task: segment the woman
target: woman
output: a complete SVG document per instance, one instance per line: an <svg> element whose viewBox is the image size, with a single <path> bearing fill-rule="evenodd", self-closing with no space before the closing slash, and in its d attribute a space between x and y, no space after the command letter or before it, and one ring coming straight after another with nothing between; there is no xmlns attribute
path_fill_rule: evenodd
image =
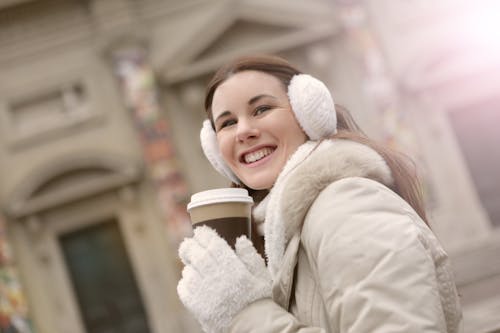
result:
<svg viewBox="0 0 500 333"><path fill-rule="evenodd" d="M240 58L221 68L209 84L205 101L209 120L205 121L201 134L202 148L213 166L236 185L247 188L257 202L253 215L264 235L267 266L247 238L239 237L234 251L211 228L197 227L193 236L181 244L179 254L185 266L178 288L180 299L199 321L206 332L454 332L460 332L461 311L447 256L428 227L418 184L413 171L400 155L375 143L364 136L344 109L335 106L327 88L319 81L300 72L283 59L264 56Z"/></svg>

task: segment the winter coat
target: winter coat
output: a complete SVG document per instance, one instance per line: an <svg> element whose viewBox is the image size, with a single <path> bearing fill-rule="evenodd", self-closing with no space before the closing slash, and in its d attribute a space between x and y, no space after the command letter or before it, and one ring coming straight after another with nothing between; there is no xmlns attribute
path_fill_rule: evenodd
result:
<svg viewBox="0 0 500 333"><path fill-rule="evenodd" d="M392 178L389 168L380 155L366 145L344 140L327 140L320 142L307 142L291 157L268 196L255 210L256 218L265 216L264 230L266 254L273 282L272 299L261 299L244 308L233 320L229 332L249 332L267 333L275 332L390 333L461 332L461 310L449 262L446 254L429 228L409 205L390 189Z"/></svg>

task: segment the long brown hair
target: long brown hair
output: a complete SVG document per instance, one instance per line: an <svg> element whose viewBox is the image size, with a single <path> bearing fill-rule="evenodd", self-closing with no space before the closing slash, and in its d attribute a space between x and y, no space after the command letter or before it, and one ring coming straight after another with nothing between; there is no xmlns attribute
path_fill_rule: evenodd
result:
<svg viewBox="0 0 500 333"><path fill-rule="evenodd" d="M414 163L405 155L387 146L377 142L367 137L354 120L348 110L340 105L336 104L337 128L337 133L330 138L351 140L368 146L374 150L383 157L391 171L394 182L392 189L407 202L408 202L421 218L428 224L424 206L423 193L422 188L419 181ZM207 114L213 125L212 109L211 109L213 97L216 90L223 82L236 73L249 70L253 70L263 72L271 75L279 79L286 91L289 84L293 76L302 73L298 69L293 66L286 60L276 56L262 55L252 56L241 57L234 60L221 67L215 74L208 85L205 97L205 107ZM259 202L267 193L267 191L258 191L242 186L248 189L256 202ZM234 183L233 186L239 186Z"/></svg>

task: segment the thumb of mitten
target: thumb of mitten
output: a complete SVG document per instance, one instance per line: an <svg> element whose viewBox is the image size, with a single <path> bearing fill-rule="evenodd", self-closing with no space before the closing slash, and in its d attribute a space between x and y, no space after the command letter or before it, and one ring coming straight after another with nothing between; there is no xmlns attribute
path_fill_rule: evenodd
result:
<svg viewBox="0 0 500 333"><path fill-rule="evenodd" d="M257 252L251 241L244 235L237 238L235 246L235 250L236 254L244 264L251 274L260 279L263 279L267 281L271 281L270 275L266 266L264 260Z"/></svg>

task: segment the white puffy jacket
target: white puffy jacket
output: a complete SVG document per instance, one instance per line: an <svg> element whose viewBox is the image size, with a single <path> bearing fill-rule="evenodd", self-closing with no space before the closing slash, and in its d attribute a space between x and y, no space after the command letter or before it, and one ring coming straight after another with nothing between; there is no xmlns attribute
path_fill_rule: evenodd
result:
<svg viewBox="0 0 500 333"><path fill-rule="evenodd" d="M387 165L375 151L361 144L343 140L326 140L320 143L310 141L300 147L287 164L267 198L258 208L265 214L265 231L266 253L273 282L273 299L262 299L247 306L233 319L230 332L266 332L399 333L461 332L461 309L447 256L431 231L408 204L387 187L393 182Z"/></svg>

